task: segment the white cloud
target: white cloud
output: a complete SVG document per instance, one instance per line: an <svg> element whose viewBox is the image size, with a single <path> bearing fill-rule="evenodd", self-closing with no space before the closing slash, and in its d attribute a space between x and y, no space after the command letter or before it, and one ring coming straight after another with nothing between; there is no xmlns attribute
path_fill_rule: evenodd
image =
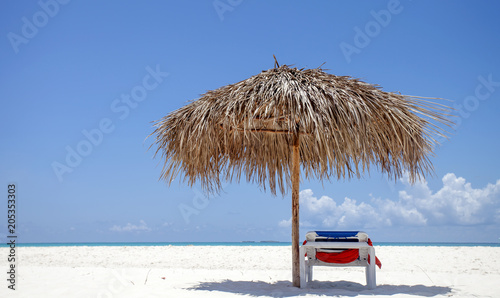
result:
<svg viewBox="0 0 500 298"><path fill-rule="evenodd" d="M123 226L115 225L110 228L111 231L122 232L136 232L151 231L151 228L149 228L144 220L140 220L139 223L139 225L136 225L129 223Z"/></svg>
<svg viewBox="0 0 500 298"><path fill-rule="evenodd" d="M423 196L420 192L413 192L406 178L404 182L409 190L400 192L400 197L411 203L426 216L431 224L453 224L468 225L483 224L500 223L498 216L500 209L500 179L494 184L489 184L481 189L475 189L461 177L457 177L452 173L448 173L442 178L443 186L440 190L434 193L425 192ZM418 183L415 188L429 189L426 183Z"/></svg>
<svg viewBox="0 0 500 298"><path fill-rule="evenodd" d="M494 184L490 184L480 189L475 189L463 178L449 172L442 179L443 187L434 193L425 181L415 183L412 187L407 178L402 179L405 190L399 191L397 199L385 199L370 197L370 201L358 203L355 199L346 198L337 203L334 199L327 196L315 197L311 189L300 191L301 219L305 219L310 226L321 226L327 228L345 228L349 229L360 228L371 228L387 226L403 226L448 225L461 225L496 224L500 223L500 179ZM279 223L279 227L289 227L292 220L283 220Z"/></svg>
<svg viewBox="0 0 500 298"><path fill-rule="evenodd" d="M280 227L288 228L291 227L292 223L292 218L291 218L287 220L281 220L278 224L279 228ZM299 223L300 227L313 227L316 226L308 221L303 221L305 222L300 221Z"/></svg>
<svg viewBox="0 0 500 298"><path fill-rule="evenodd" d="M327 196L323 196L319 199L314 196L312 190L308 189L300 192L300 202L301 206L304 211L302 215L309 221L318 225L326 227L347 228L352 227L356 227L361 225L368 226L374 225L379 226L381 222L384 222L384 218L377 213L377 209L371 205L363 202L358 204L357 201L346 197L343 202L339 205L331 198Z"/></svg>
<svg viewBox="0 0 500 298"><path fill-rule="evenodd" d="M291 226L291 222L292 218L288 219L290 220L282 220L277 224L281 227L287 228Z"/></svg>

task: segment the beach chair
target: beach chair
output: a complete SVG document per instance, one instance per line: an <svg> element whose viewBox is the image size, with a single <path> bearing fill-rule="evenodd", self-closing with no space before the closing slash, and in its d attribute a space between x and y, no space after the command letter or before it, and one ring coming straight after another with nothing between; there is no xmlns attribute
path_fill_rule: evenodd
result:
<svg viewBox="0 0 500 298"><path fill-rule="evenodd" d="M308 287L308 282L313 280L313 266L325 266L344 267L346 266L365 267L366 279L366 284L369 289L374 289L376 286L376 264L381 269L381 263L375 255L375 250L370 239L366 233L359 231L311 231L306 234L306 240L300 248L300 268L301 288ZM375 258L375 262L371 261Z"/></svg>

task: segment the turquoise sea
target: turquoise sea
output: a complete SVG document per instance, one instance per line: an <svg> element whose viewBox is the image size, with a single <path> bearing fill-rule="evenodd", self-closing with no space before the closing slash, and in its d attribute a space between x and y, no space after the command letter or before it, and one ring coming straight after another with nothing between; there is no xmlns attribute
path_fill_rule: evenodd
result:
<svg viewBox="0 0 500 298"><path fill-rule="evenodd" d="M88 243L82 242L77 243L16 243L16 247L56 247L79 246L290 246L292 242L92 242ZM433 242L378 242L373 244L376 246L449 246L472 247L480 246L483 247L500 247L500 243L453 243L447 242L443 243ZM7 244L3 243L0 247L7 247Z"/></svg>

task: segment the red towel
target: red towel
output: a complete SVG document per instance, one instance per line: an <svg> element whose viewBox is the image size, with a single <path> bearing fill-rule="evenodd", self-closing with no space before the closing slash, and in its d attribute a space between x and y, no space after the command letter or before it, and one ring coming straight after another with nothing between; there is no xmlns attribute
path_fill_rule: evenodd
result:
<svg viewBox="0 0 500 298"><path fill-rule="evenodd" d="M359 258L359 250L357 249L348 249L341 252L335 253L320 252L316 252L316 258L321 261L329 263L334 263L343 264L352 262Z"/></svg>
<svg viewBox="0 0 500 298"><path fill-rule="evenodd" d="M316 252L316 258L321 261L328 263L334 263L343 264L352 262L359 258L359 249L348 249L338 253ZM375 262L377 266L381 269L382 264L379 259L375 255ZM368 239L368 245L373 246L371 239ZM368 262L370 265L370 255L368 255ZM303 242L304 246L307 242L307 240Z"/></svg>
<svg viewBox="0 0 500 298"><path fill-rule="evenodd" d="M376 264L379 268L380 270L382 265L381 263L382 262L378 259L379 258L375 256L375 262ZM368 245L373 246L373 244L371 240L372 239L368 239ZM370 265L370 255L368 255L368 260L367 260Z"/></svg>

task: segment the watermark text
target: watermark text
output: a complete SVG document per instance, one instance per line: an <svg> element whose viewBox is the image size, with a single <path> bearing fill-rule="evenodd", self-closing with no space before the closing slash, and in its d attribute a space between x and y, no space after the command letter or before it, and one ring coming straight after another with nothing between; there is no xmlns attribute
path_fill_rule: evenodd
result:
<svg viewBox="0 0 500 298"><path fill-rule="evenodd" d="M41 0L37 2L40 8L41 9L34 13L30 18L26 17L21 17L22 24L19 32L8 32L7 37L13 49L16 54L18 53L22 44L26 45L31 40L38 34L40 29L44 27L48 24L50 19L55 17L59 13L61 5L67 5L71 0Z"/></svg>
<svg viewBox="0 0 500 298"><path fill-rule="evenodd" d="M16 253L16 242L17 238L16 225L17 222L16 217L17 189L16 184L7 184L7 242L8 248L7 263L8 261L7 273L8 289L16 290L16 276L17 272Z"/></svg>
<svg viewBox="0 0 500 298"><path fill-rule="evenodd" d="M111 118L105 117L98 122L95 128L81 130L82 139L73 146L69 145L65 147L66 155L64 161L54 161L51 165L53 171L60 182L62 182L65 175L71 173L83 162L84 158L89 156L93 151L97 147L102 143L106 136L113 132L116 128L115 123ZM112 101L110 107L112 113L117 115L117 118L123 121L128 118L132 110L137 108L142 101L146 100L148 93L158 87L168 75L168 73L161 71L159 64L154 68L149 66L145 67L147 74L142 78L141 83L132 88L129 93L123 94L118 98Z"/></svg>

